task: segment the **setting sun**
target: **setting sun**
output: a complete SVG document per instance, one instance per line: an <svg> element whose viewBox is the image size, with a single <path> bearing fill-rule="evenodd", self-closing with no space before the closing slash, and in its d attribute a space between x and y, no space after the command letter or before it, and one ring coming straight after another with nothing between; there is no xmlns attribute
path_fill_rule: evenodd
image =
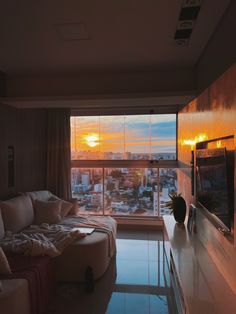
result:
<svg viewBox="0 0 236 314"><path fill-rule="evenodd" d="M99 141L98 135L94 134L89 134L91 135L86 135L85 137L85 141L88 146L93 147L97 146L99 143L98 139Z"/></svg>
<svg viewBox="0 0 236 314"><path fill-rule="evenodd" d="M127 116L126 120L124 115L120 116L75 116L71 117L71 147L73 154L73 158L89 160L96 159L122 159L128 156L132 159L142 159L147 157L150 152L158 158L161 153L175 153L176 133L176 115L168 116L168 119L164 117L162 121L158 115L152 117L150 121L150 116L141 115ZM129 155L124 155L127 151ZM154 154L159 154L158 156Z"/></svg>

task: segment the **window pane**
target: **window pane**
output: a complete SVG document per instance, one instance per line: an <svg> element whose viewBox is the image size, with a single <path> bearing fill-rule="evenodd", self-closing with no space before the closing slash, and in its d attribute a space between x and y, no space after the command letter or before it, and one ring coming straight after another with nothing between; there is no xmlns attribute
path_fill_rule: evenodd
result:
<svg viewBox="0 0 236 314"><path fill-rule="evenodd" d="M80 212L84 212L88 211L91 213L102 213L103 207L103 195L102 172L102 168L72 168L71 171L72 193L72 197L78 199L78 203Z"/></svg>
<svg viewBox="0 0 236 314"><path fill-rule="evenodd" d="M101 150L100 157L102 159L117 160L124 159L124 116L101 116L100 119L100 152Z"/></svg>
<svg viewBox="0 0 236 314"><path fill-rule="evenodd" d="M105 168L104 189L105 187L105 199L104 201L106 214L122 214L145 215L153 215L157 214L158 198L158 191L157 187L158 183L158 169L136 168Z"/></svg>
<svg viewBox="0 0 236 314"><path fill-rule="evenodd" d="M125 150L126 154L125 159L139 160L142 159L150 159L150 122L150 115L131 115L125 117Z"/></svg>
<svg viewBox="0 0 236 314"><path fill-rule="evenodd" d="M77 116L71 118L71 151L72 159L77 159L90 160L99 159L100 146L99 137L99 116L93 116L89 117L87 116Z"/></svg>
<svg viewBox="0 0 236 314"><path fill-rule="evenodd" d="M176 169L172 168L104 168L104 181L103 178L103 168L72 168L71 172L72 182L72 196L78 199L79 208L81 213L103 213L103 202L104 206L105 214L134 215L156 215L160 212L160 215L169 214L171 210L165 206L170 199L168 194L177 190L177 176ZM103 181L104 183L104 201L103 198Z"/></svg>
<svg viewBox="0 0 236 314"><path fill-rule="evenodd" d="M160 173L160 215L169 214L170 214L171 210L171 209L166 207L166 203L170 201L169 193L178 191L177 190L177 172L175 168L161 168L159 169Z"/></svg>
<svg viewBox="0 0 236 314"><path fill-rule="evenodd" d="M151 155L152 155L151 159L157 159L155 160L164 159L172 159L170 160L176 159L176 114L167 114L165 115L151 115Z"/></svg>
<svg viewBox="0 0 236 314"><path fill-rule="evenodd" d="M72 159L82 160L94 160L101 159L118 160L125 159L132 160L167 159L171 160L176 159L176 114L160 115L151 115L93 116L71 117L71 151Z"/></svg>

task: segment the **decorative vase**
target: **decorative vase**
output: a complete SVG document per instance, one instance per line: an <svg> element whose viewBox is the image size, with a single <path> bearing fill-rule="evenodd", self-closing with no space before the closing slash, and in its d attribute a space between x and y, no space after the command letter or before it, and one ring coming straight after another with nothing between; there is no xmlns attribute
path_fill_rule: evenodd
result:
<svg viewBox="0 0 236 314"><path fill-rule="evenodd" d="M173 199L173 214L176 221L176 222L180 223L184 223L186 214L186 203L183 197L182 196L178 196Z"/></svg>
<svg viewBox="0 0 236 314"><path fill-rule="evenodd" d="M169 195L171 199L170 204L169 202L169 207L173 209L172 210L174 217L176 221L177 222L183 224L185 220L186 212L186 203L184 199L181 195L182 194L173 193L171 194L169 194Z"/></svg>

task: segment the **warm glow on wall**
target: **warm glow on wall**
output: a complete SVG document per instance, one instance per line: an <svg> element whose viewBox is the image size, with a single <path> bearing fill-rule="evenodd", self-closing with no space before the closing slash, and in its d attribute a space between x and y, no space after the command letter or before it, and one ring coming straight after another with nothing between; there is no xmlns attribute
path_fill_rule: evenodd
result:
<svg viewBox="0 0 236 314"><path fill-rule="evenodd" d="M206 133L202 133L198 135L193 139L187 139L181 140L181 145L184 145L191 146L191 149L193 149L196 143L198 143L204 141L208 139L208 137Z"/></svg>
<svg viewBox="0 0 236 314"><path fill-rule="evenodd" d="M183 140L182 143L182 145L194 146L196 143L196 141L194 140Z"/></svg>
<svg viewBox="0 0 236 314"><path fill-rule="evenodd" d="M217 148L221 148L222 146L222 141L220 140L219 139L216 143Z"/></svg>
<svg viewBox="0 0 236 314"><path fill-rule="evenodd" d="M195 142L198 143L204 141L208 139L208 137L206 133L201 133L203 134L199 134L199 135L195 137Z"/></svg>

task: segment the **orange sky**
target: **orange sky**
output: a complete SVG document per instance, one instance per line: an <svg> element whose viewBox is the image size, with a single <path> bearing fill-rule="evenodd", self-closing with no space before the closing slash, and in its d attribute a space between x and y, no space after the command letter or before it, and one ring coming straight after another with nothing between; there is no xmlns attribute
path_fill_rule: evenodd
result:
<svg viewBox="0 0 236 314"><path fill-rule="evenodd" d="M99 126L99 121L94 121L88 117L72 117L71 122L71 144L72 150L98 152L96 151L107 152L122 152L126 151L145 153L150 153L150 136L144 135L149 133L149 127L145 125L144 132L140 128L125 130L124 129L123 119L114 117L104 120L107 122ZM155 151L157 151L157 146L175 146L175 141L171 135L171 137L151 136L151 146L156 146ZM115 118L117 123L113 123ZM125 139L125 145L124 142L124 137Z"/></svg>

